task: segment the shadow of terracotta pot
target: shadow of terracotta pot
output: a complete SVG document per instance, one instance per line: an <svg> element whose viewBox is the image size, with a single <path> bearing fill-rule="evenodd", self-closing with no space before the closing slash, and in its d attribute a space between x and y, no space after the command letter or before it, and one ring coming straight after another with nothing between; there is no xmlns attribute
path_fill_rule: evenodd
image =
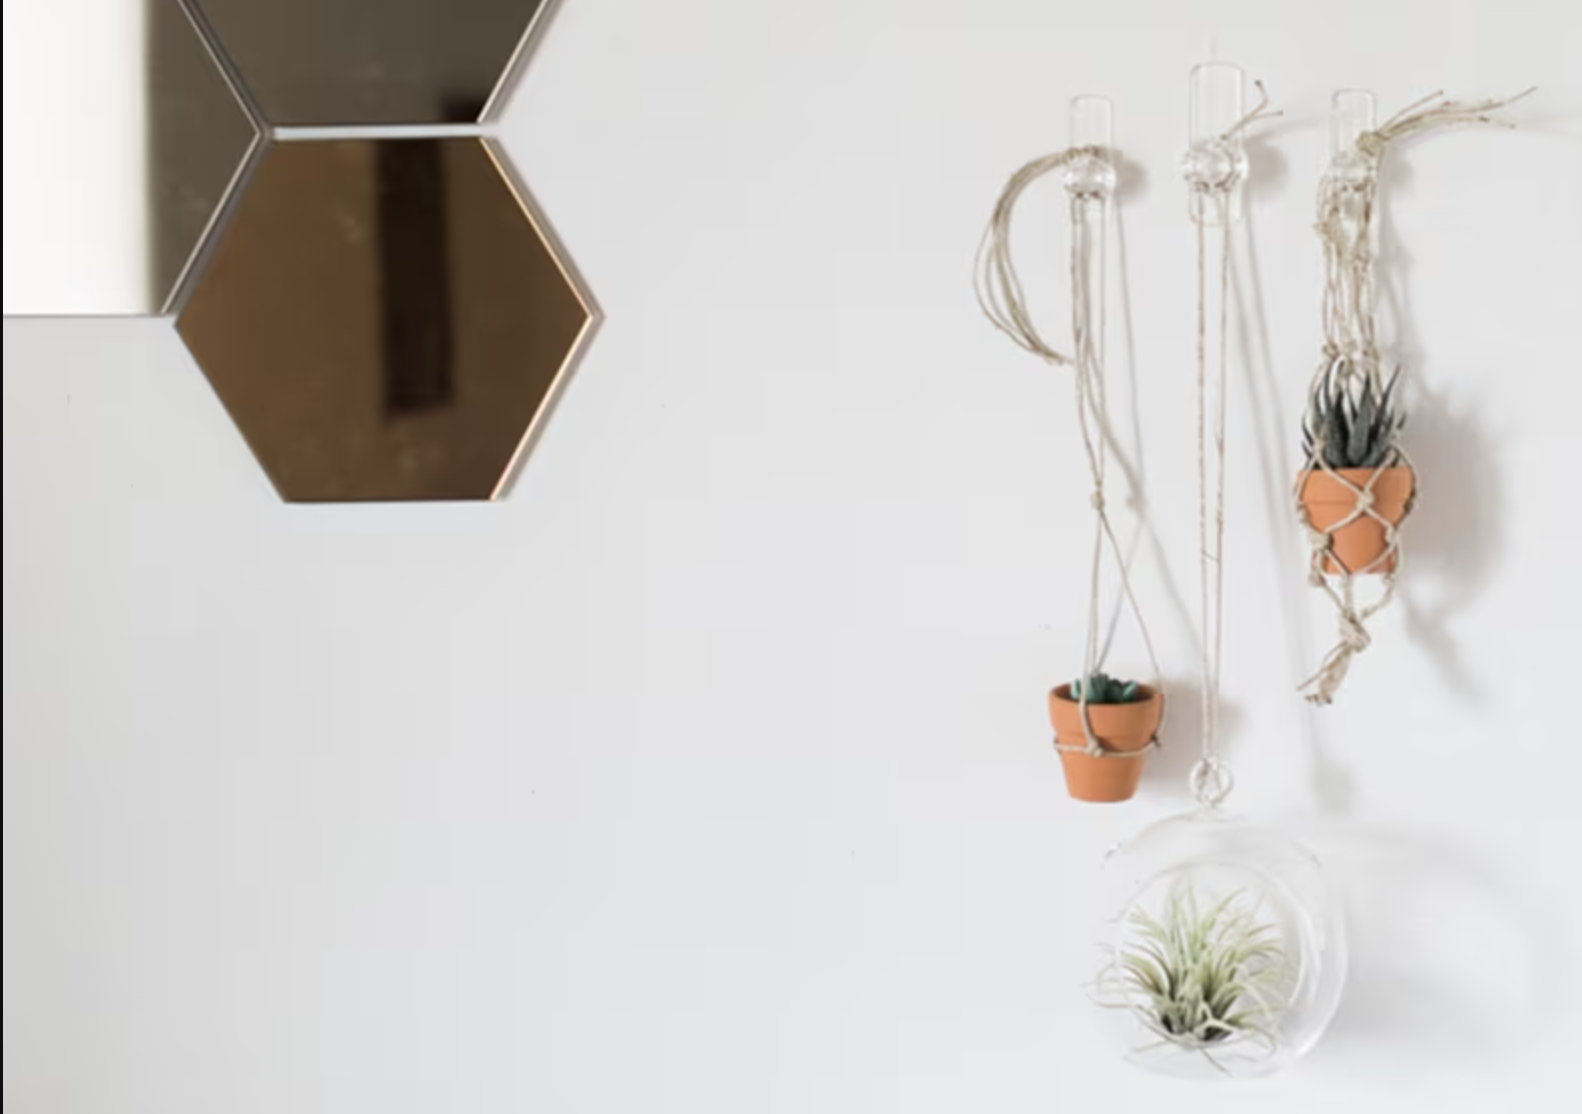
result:
<svg viewBox="0 0 1582 1114"><path fill-rule="evenodd" d="M1384 524L1370 515L1363 515L1333 531L1330 538L1330 555L1324 559L1325 573L1380 574L1395 571L1397 554L1385 557L1389 544ZM1302 489L1301 501L1313 529L1327 531L1351 515L1357 503L1356 494L1327 472L1315 471L1308 475ZM1371 489L1376 512L1393 526L1398 526L1405 518L1414 492L1415 480L1411 467L1399 466L1382 469ZM1373 469L1340 469L1336 473L1358 488L1366 488Z"/></svg>
<svg viewBox="0 0 1582 1114"><path fill-rule="evenodd" d="M1136 756L1130 757L1097 757L1063 749L1059 751L1069 795L1075 799L1089 802L1112 803L1129 800L1137 791L1150 743L1154 740L1162 720L1164 696L1151 686L1139 686L1140 700L1124 704L1089 704L1087 713L1095 738L1108 750ZM1057 742L1063 746L1085 747L1087 742L1082 722L1080 704L1072 697L1070 684L1057 687L1049 695L1049 711Z"/></svg>

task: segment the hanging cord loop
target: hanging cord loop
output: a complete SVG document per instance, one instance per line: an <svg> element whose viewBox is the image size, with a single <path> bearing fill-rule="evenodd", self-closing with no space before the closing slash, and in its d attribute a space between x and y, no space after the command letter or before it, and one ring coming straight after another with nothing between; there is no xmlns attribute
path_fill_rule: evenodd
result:
<svg viewBox="0 0 1582 1114"><path fill-rule="evenodd" d="M1093 730L1089 710L1090 680L1102 666L1108 650L1101 642L1101 575L1105 551L1113 554L1123 597L1135 620L1153 670L1155 691L1162 691L1161 672L1154 646L1131 582L1126 556L1110 520L1106 495L1107 454L1112 434L1105 393L1102 339L1105 331L1104 272L1106 217L1114 176L1114 151L1100 147L1084 146L1065 149L1029 162L1013 174L1002 191L979 246L975 267L975 289L982 312L997 328L1020 347L1052 365L1073 367L1079 429L1091 484L1090 502L1096 521L1091 562L1082 687L1077 699L1085 740L1082 745L1056 743L1057 749L1105 758L1138 758L1158 745L1157 735L1140 750L1122 751L1105 746ZM1042 337L1032 319L1011 251L1013 217L1018 200L1036 180L1059 170L1070 198L1071 255L1070 259L1072 354L1061 353ZM1100 275L1099 290L1095 296L1093 278L1096 258ZM1096 249L1091 231L1096 223L1100 232Z"/></svg>
<svg viewBox="0 0 1582 1114"><path fill-rule="evenodd" d="M1330 464L1326 431L1314 412L1312 399L1327 386L1339 396L1373 401L1392 398L1396 372L1386 381L1378 342L1376 237L1379 171L1385 152L1399 139L1444 127L1483 124L1512 127L1490 115L1533 94L1533 87L1514 96L1467 103L1449 100L1440 91L1416 101L1336 155L1319 184L1316 229L1324 249L1325 277L1322 312L1325 346L1310 388L1306 425L1314 437L1292 495L1297 514L1309 540L1309 581L1324 591L1336 609L1339 637L1314 674L1300 686L1312 703L1330 704L1347 675L1351 661L1371 643L1365 623L1392 602L1403 559L1399 528L1412 511L1419 492L1415 471L1399 439L1404 420L1397 418L1387 430L1388 448L1362 484ZM1335 556L1334 539L1341 530L1364 518L1375 520L1384 536L1384 549L1366 568L1350 569ZM1353 509L1337 521L1321 529L1311 519L1304 496L1315 473L1352 496ZM1386 470L1400 466L1411 472L1410 489L1396 515L1384 514L1375 487ZM1382 589L1375 601L1359 607L1355 585L1357 576L1381 573Z"/></svg>
<svg viewBox="0 0 1582 1114"><path fill-rule="evenodd" d="M1234 777L1220 755L1221 685L1223 652L1226 431L1228 391L1228 348L1232 250L1232 195L1246 177L1246 164L1238 145L1243 134L1256 123L1275 116L1262 81L1254 83L1260 98L1255 108L1219 136L1194 144L1183 161L1183 173L1198 202L1194 214L1197 266L1196 358L1199 503L1199 568L1202 639L1200 657L1202 684L1202 755L1189 774L1189 785L1198 803L1205 808L1218 808L1234 788ZM1211 213L1221 231L1217 280L1218 314L1214 324L1216 359L1212 393L1217 395L1211 436L1209 417L1211 386L1209 380L1209 247L1206 227Z"/></svg>

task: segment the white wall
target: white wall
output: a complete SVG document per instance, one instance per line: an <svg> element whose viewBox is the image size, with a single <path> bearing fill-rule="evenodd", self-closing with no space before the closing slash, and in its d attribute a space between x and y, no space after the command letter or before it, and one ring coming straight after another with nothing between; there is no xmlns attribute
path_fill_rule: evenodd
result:
<svg viewBox="0 0 1582 1114"><path fill-rule="evenodd" d="M289 508L279 504L167 323L4 324L5 1101L7 1112L784 1112L1133 1110L1152 1100L1180 1112L1574 1110L1582 901L1577 894L1577 425L1582 406L1582 37L1570 6L1538 0L1399 2L818 0L798 5L570 0L555 20L504 128L507 143L609 315L526 474L501 506ZM1042 718L1042 689L1076 671L1086 529L1068 380L1020 355L978 316L968 287L971 249L1005 173L1064 139L1065 100L1086 90L1116 98L1118 140L1147 170L1123 213L1151 528L1138 573L1173 676L1191 675L1194 618L1171 603L1193 583L1191 247L1177 175L1186 69L1212 50L1265 78L1288 117L1267 132L1241 272L1253 340L1236 373L1227 677L1240 807L1281 817L1322 849L1353 902L1356 976L1328 1042L1287 1077L1224 1090L1134 1075L1111 1057L1082 998L1094 868L1111 841L1179 807L1188 737L1156 763L1143 798L1106 811L1067 802ZM1522 133L1462 132L1414 144L1398 161L1390 204L1417 391L1412 440L1425 487L1405 593L1333 709L1311 716L1292 691L1330 634L1284 507L1302 391L1316 354L1317 243L1308 228L1330 90L1371 85L1386 112L1436 88L1485 96L1537 82ZM1044 192L1023 227L1058 269L1057 194Z"/></svg>
<svg viewBox="0 0 1582 1114"><path fill-rule="evenodd" d="M6 313L51 314L72 305L94 314L132 314L165 298L150 291L148 55L145 0L74 0L70 3L5 0L3 12L3 214L6 245L0 294Z"/></svg>

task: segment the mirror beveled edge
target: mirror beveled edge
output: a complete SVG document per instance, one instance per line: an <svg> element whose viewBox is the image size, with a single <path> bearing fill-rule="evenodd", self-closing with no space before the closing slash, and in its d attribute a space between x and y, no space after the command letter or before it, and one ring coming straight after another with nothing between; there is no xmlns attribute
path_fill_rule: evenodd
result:
<svg viewBox="0 0 1582 1114"><path fill-rule="evenodd" d="M260 165L177 321L177 330L281 496L289 502L492 499L498 495L547 415L598 318L591 299L541 221L496 144L483 136L328 138L274 144Z"/></svg>
<svg viewBox="0 0 1582 1114"><path fill-rule="evenodd" d="M552 0L187 0L257 108L259 117L275 128L373 127L382 126L421 127L488 123L497 117L537 31L554 5Z"/></svg>
<svg viewBox="0 0 1582 1114"><path fill-rule="evenodd" d="M175 316L176 326L282 496L287 502L326 502L429 499L495 499L505 493L542 430L545 421L602 317L596 304L495 140L486 133L439 125L409 125L407 130L435 133L425 144L435 150L463 150L469 142L487 157L507 205L494 204L494 213L513 212L521 242L535 244L541 272L535 280L522 268L514 275L501 274L479 297L484 302L530 291L526 301L546 329L551 349L524 356L517 349L531 347L532 335L517 336L518 345L498 345L481 363L474 357L470 367L520 368L505 426L479 438L488 420L428 439L429 457L414 457L408 443L405 457L369 482L351 485L306 481L299 475L282 474L277 451L258 439L255 417L238 408L221 383L213 348L206 355L192 342L186 308L204 284L206 270L227 241L231 224L254 191L254 178L285 148L334 142L333 138L292 135L290 126L264 123L266 117L196 4L227 3L223 0L143 0L147 10L167 16L166 27L181 27L202 63L183 96L174 97L174 117L216 100L213 90L246 129L245 144L200 232L179 263L178 276L157 304L113 306L101 316ZM427 202L406 190L407 210L398 225L386 224L371 254L379 257L386 290L403 284L390 275L413 275L413 258L428 260L430 273L467 285L467 268L479 261L447 257L443 230L425 247L390 235L392 228L427 227L432 231L445 225L441 201ZM523 68L525 54L534 46L535 32L555 6L555 0L481 0L488 7L526 11L525 22L490 82L488 95L475 115L479 127L497 118ZM393 321L419 322L406 333L418 338L438 322L454 316L454 305L447 311L436 297L425 303L422 291L408 297L405 313L384 314L386 334ZM419 136L389 134L388 126L363 126L363 139L348 142L369 152L422 149L426 142ZM493 449L492 465L484 471L426 466L420 461L466 457L465 447L481 440ZM395 369L415 366L402 346L391 347L387 335L384 356L372 360L365 349L362 371L378 367L386 380L401 380ZM288 413L305 414L302 392L281 391L280 377L265 366L253 369ZM96 307L58 306L34 316L93 316ZM450 6L442 0L410 0L416 6ZM147 66L157 76L164 75L168 91L168 67ZM429 359L429 372L440 368L446 361ZM342 8L357 8L360 0L343 0ZM339 309L351 306L342 289ZM205 81L210 87L207 95L199 91ZM335 469L321 470L320 481ZM546 279L545 263L555 278ZM411 421L405 420L409 443ZM400 435L384 438L399 443ZM334 429L325 440L335 441ZM296 331L276 328L277 334Z"/></svg>
<svg viewBox="0 0 1582 1114"><path fill-rule="evenodd" d="M6 143L5 269L4 317L165 317L179 311L188 281L268 142L290 140L293 127L483 127L497 121L556 0L62 0L5 6L8 75L21 66L28 86L39 85L41 102L118 107L78 114L68 128L49 113L8 112ZM261 55L266 76L272 62L305 90L306 111L276 118L237 62L243 47ZM374 103L369 116L338 112L335 106L366 87ZM96 16L98 54L85 50L75 27ZM320 32L318 53L303 62L303 23ZM346 65L348 48L373 53L365 66ZM404 91L405 104L381 101ZM366 73L394 74L381 84Z"/></svg>

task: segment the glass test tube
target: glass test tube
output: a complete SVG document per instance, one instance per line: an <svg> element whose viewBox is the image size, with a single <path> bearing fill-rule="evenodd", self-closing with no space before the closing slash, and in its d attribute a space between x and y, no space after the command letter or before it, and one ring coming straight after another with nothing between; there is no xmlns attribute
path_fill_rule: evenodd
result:
<svg viewBox="0 0 1582 1114"><path fill-rule="evenodd" d="M1096 95L1079 95L1070 101L1070 146L1111 148L1113 144L1113 103L1109 98Z"/></svg>
<svg viewBox="0 0 1582 1114"><path fill-rule="evenodd" d="M1244 73L1240 66L1226 62L1210 62L1194 66L1189 77L1189 144L1195 149L1199 144L1213 143L1242 120L1246 112L1244 96ZM1230 187L1225 210L1232 224L1240 219L1242 200L1242 179L1245 175L1244 148L1239 135L1229 142L1229 155L1241 174ZM1189 197L1191 219L1218 224L1220 207L1211 203L1195 189Z"/></svg>
<svg viewBox="0 0 1582 1114"><path fill-rule="evenodd" d="M1063 175L1064 186L1074 198L1089 201L1106 201L1114 191L1116 174L1110 151L1112 144L1112 104L1107 97L1083 95L1073 99L1070 105L1070 137L1068 146L1072 148L1100 148L1104 153L1078 155L1066 165Z"/></svg>
<svg viewBox="0 0 1582 1114"><path fill-rule="evenodd" d="M1376 126L1376 99L1371 91L1359 89L1346 89L1334 92L1331 105L1329 157L1332 161L1337 155L1352 150L1359 137Z"/></svg>

